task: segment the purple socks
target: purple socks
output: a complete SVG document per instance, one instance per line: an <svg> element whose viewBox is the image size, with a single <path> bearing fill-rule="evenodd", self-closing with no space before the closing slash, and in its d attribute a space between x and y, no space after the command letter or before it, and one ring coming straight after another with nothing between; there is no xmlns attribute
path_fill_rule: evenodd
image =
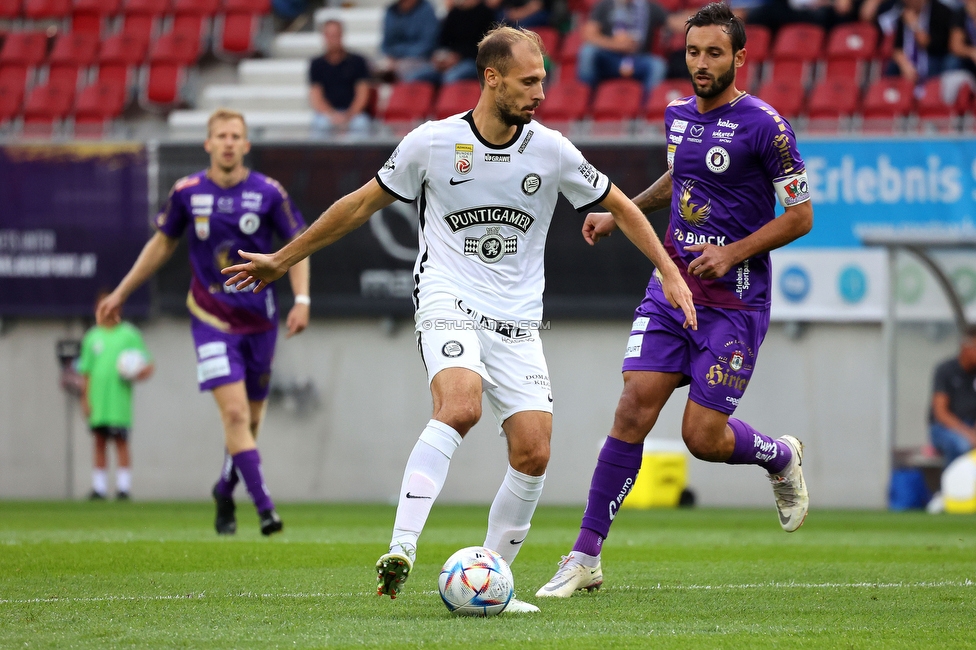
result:
<svg viewBox="0 0 976 650"><path fill-rule="evenodd" d="M599 556L603 541L607 536L612 522L622 502L633 486L642 462L643 444L632 444L608 436L601 451L592 479L586 507L582 521L580 534L572 550L593 556Z"/></svg>
<svg viewBox="0 0 976 650"><path fill-rule="evenodd" d="M725 462L729 464L749 464L758 465L771 474L779 473L786 467L792 458L792 451L785 443L775 440L757 431L747 423L735 418L729 418L728 424L735 436L735 446L732 454Z"/></svg>
<svg viewBox="0 0 976 650"><path fill-rule="evenodd" d="M215 492L226 498L231 498L234 490L239 481L239 476L236 470L233 459L229 453L225 449L225 458L220 477L215 487Z"/></svg>
<svg viewBox="0 0 976 650"><path fill-rule="evenodd" d="M232 457L233 465L243 480L258 512L262 512L275 508L264 482L261 467L259 454L257 449L252 449L236 454Z"/></svg>

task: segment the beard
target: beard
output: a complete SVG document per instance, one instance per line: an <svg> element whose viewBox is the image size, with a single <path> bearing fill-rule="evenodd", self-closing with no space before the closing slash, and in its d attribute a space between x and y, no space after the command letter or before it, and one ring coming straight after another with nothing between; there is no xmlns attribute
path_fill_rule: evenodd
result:
<svg viewBox="0 0 976 650"><path fill-rule="evenodd" d="M727 89L735 80L735 63L733 61L728 70L724 73L717 77L711 87L707 90L698 85L692 74L692 80L695 93L698 97L708 99L719 95Z"/></svg>
<svg viewBox="0 0 976 650"><path fill-rule="evenodd" d="M499 93L496 103L496 111L499 119L507 126L518 126L527 124L531 122L532 116L524 115L519 108L508 101L508 94L503 91Z"/></svg>

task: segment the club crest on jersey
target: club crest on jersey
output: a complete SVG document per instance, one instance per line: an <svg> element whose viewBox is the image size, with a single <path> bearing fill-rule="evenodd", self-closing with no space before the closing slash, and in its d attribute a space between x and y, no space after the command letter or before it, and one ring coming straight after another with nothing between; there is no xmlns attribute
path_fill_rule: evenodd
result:
<svg viewBox="0 0 976 650"><path fill-rule="evenodd" d="M454 168L456 172L463 175L470 173L473 165L474 153L474 146L470 144L463 144L457 143L455 146L455 157Z"/></svg>
<svg viewBox="0 0 976 650"><path fill-rule="evenodd" d="M541 177L533 172L524 177L521 186L523 193L530 196L534 194L541 186Z"/></svg>
<svg viewBox="0 0 976 650"><path fill-rule="evenodd" d="M734 371L738 371L742 369L744 357L743 353L740 351L735 351L731 357L729 363L730 368Z"/></svg>
<svg viewBox="0 0 976 650"><path fill-rule="evenodd" d="M719 174L724 172L729 168L730 162L730 157L727 150L720 146L714 146L707 152L705 161L707 167L711 172Z"/></svg>
<svg viewBox="0 0 976 650"><path fill-rule="evenodd" d="M482 262L492 264L500 260L506 255L517 253L517 236L505 238L500 235L500 227L490 227L486 229L486 234L479 239L475 238L465 238L464 255L477 255Z"/></svg>
<svg viewBox="0 0 976 650"><path fill-rule="evenodd" d="M199 240L208 240L210 232L209 214L204 216L195 216L194 218L195 232Z"/></svg>
<svg viewBox="0 0 976 650"><path fill-rule="evenodd" d="M257 231L260 225L260 218L256 214L248 212L242 215L239 221L239 227L242 233L246 235L252 235Z"/></svg>
<svg viewBox="0 0 976 650"><path fill-rule="evenodd" d="M442 348L442 353L445 357L452 358L456 358L462 355L464 351L462 344L458 341L452 340L447 342L446 342Z"/></svg>

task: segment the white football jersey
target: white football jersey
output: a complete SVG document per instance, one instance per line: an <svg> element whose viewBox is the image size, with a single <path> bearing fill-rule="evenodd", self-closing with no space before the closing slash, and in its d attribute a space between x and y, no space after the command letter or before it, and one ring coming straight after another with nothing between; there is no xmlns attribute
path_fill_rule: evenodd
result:
<svg viewBox="0 0 976 650"><path fill-rule="evenodd" d="M559 191L582 213L604 200L610 189L609 179L590 165L574 145L561 134L534 121L520 127L508 144L492 145L479 135L470 112L434 122L426 122L406 136L377 175L377 181L388 193L408 203L420 199L419 255L414 270L416 306L433 293L448 292L483 314L505 320L537 320L542 318L545 243Z"/></svg>

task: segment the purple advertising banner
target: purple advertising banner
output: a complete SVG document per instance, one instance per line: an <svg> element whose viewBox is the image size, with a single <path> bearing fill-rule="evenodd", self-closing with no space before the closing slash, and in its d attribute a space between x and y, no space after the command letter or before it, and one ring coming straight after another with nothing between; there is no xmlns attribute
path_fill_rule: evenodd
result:
<svg viewBox="0 0 976 650"><path fill-rule="evenodd" d="M145 146L138 143L55 144L0 145L0 316L60 317L91 316L98 291L113 288L129 269L149 236L147 162ZM127 300L125 317L144 317L149 311L149 290L144 287Z"/></svg>

